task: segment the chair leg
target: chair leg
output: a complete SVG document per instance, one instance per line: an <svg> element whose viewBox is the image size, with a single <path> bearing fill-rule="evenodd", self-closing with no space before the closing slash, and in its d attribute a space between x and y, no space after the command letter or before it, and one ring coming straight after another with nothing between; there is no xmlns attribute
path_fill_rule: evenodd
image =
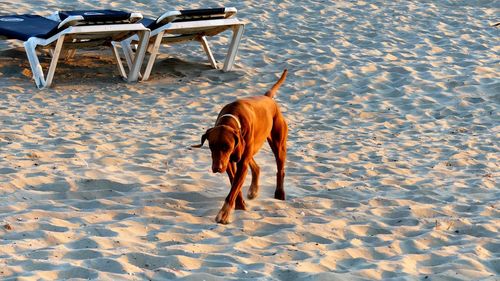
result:
<svg viewBox="0 0 500 281"><path fill-rule="evenodd" d="M243 33L244 29L244 25L242 24L234 27L233 28L233 34L232 39L224 65L223 70L225 72L229 71L232 69L236 55Z"/></svg>
<svg viewBox="0 0 500 281"><path fill-rule="evenodd" d="M122 50L124 55L128 70L129 72L132 68L132 67L134 59L134 53L131 46L132 42L132 37L130 38L122 41L118 44L117 42L113 42L114 52L116 52L115 57L119 57L119 54L118 47L121 47ZM124 74L121 76L127 79L127 75L125 69L123 68L124 69L119 71L121 72L122 70ZM139 79L142 79L142 74L141 76L140 70L138 75Z"/></svg>
<svg viewBox="0 0 500 281"><path fill-rule="evenodd" d="M46 87L48 87L51 85L55 71L62 48L64 40L65 35L61 35L58 39L56 43L56 47L55 47L53 55L49 68L46 81Z"/></svg>
<svg viewBox="0 0 500 281"><path fill-rule="evenodd" d="M77 49L64 49L61 53L61 55L65 61L67 61L71 59L75 56L76 50Z"/></svg>
<svg viewBox="0 0 500 281"><path fill-rule="evenodd" d="M141 31L139 34L139 41L137 50L135 56L133 60L132 66L129 73L128 82L135 82L138 80L140 73L141 68L148 45L149 41L150 32L151 31L147 30L145 31Z"/></svg>
<svg viewBox="0 0 500 281"><path fill-rule="evenodd" d="M114 56L117 61L118 68L121 76L123 77L121 78L127 79L127 75L126 73L121 59L119 53L117 46L118 43L116 42L112 42L112 49Z"/></svg>
<svg viewBox="0 0 500 281"><path fill-rule="evenodd" d="M69 54L67 59L71 59L75 57L77 49L76 51L76 48L71 50L70 49Z"/></svg>
<svg viewBox="0 0 500 281"><path fill-rule="evenodd" d="M24 43L25 50L27 54L28 59L36 86L41 89L41 88L45 87L45 81L44 77L43 70L39 62L38 58L36 54L36 45L33 41L29 40Z"/></svg>
<svg viewBox="0 0 500 281"><path fill-rule="evenodd" d="M199 40L202 45L204 50L208 57L209 61L211 65L214 69L217 69L217 64L214 57L212 52L208 44L208 42L206 38L206 36L202 36Z"/></svg>
<svg viewBox="0 0 500 281"><path fill-rule="evenodd" d="M124 53L125 58L127 63L128 69L130 70L132 66L133 56L133 52L131 46L131 44L132 40L126 39L120 43L122 49Z"/></svg>
<svg viewBox="0 0 500 281"><path fill-rule="evenodd" d="M56 42L56 46L52 52L52 58L47 75L47 78L45 79L42 67L39 61L38 57L36 53L36 48L37 44L34 40L29 40L24 43L25 50L27 54L28 59L32 71L36 86L40 89L50 86L52 82L62 48L64 40L64 35L60 36Z"/></svg>
<svg viewBox="0 0 500 281"><path fill-rule="evenodd" d="M164 32L159 32L156 36L153 46L151 48L150 56L145 70L143 76L142 80L146 81L147 79L148 81L153 66L157 56L159 52L159 50L163 36Z"/></svg>

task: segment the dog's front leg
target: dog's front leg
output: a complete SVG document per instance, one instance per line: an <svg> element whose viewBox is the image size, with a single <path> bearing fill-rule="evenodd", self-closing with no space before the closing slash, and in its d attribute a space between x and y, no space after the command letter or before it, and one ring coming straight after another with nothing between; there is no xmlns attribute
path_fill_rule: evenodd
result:
<svg viewBox="0 0 500 281"><path fill-rule="evenodd" d="M226 171L230 182L231 187L234 180L234 178L236 171L236 163L234 162L230 162L229 161L228 166Z"/></svg>
<svg viewBox="0 0 500 281"><path fill-rule="evenodd" d="M227 170L227 173L230 181L230 185L232 186L234 179L236 171L236 163L234 162L229 162ZM246 210L246 205L244 200L243 197L241 189L237 196L235 203L235 209L240 210Z"/></svg>
<svg viewBox="0 0 500 281"><path fill-rule="evenodd" d="M223 206L217 215L215 219L217 223L228 224L229 222L230 215L235 206L235 203L238 196L242 197L241 193L241 189L245 179L246 175L247 175L248 165L247 161L241 161L237 163L237 167L235 175L231 185L231 189L230 192L226 198Z"/></svg>

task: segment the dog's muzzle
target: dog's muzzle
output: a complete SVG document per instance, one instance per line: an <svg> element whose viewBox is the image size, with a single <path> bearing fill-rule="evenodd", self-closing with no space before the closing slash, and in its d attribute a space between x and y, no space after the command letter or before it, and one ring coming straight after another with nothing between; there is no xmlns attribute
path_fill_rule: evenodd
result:
<svg viewBox="0 0 500 281"><path fill-rule="evenodd" d="M225 172L225 168L221 165L212 165L212 169L213 173L221 173Z"/></svg>

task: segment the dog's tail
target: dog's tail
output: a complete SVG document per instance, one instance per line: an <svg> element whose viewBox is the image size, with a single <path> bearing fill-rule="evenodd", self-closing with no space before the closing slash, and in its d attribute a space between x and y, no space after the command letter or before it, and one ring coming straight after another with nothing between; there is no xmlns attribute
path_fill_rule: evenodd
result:
<svg viewBox="0 0 500 281"><path fill-rule="evenodd" d="M287 69L285 69L282 74L280 79L274 84L272 88L265 93L265 97L266 96L273 98L275 95L277 91L284 82L286 78L287 74Z"/></svg>

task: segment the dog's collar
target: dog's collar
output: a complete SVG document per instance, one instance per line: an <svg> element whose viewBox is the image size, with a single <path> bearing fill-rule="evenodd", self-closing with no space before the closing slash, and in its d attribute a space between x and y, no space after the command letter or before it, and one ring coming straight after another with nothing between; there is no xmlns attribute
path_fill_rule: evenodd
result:
<svg viewBox="0 0 500 281"><path fill-rule="evenodd" d="M229 114L225 114L221 116L220 116L217 121L218 124L219 120L223 118L224 117L228 117L233 118L236 122L239 130L240 128L241 130L241 124L239 120L235 115Z"/></svg>

